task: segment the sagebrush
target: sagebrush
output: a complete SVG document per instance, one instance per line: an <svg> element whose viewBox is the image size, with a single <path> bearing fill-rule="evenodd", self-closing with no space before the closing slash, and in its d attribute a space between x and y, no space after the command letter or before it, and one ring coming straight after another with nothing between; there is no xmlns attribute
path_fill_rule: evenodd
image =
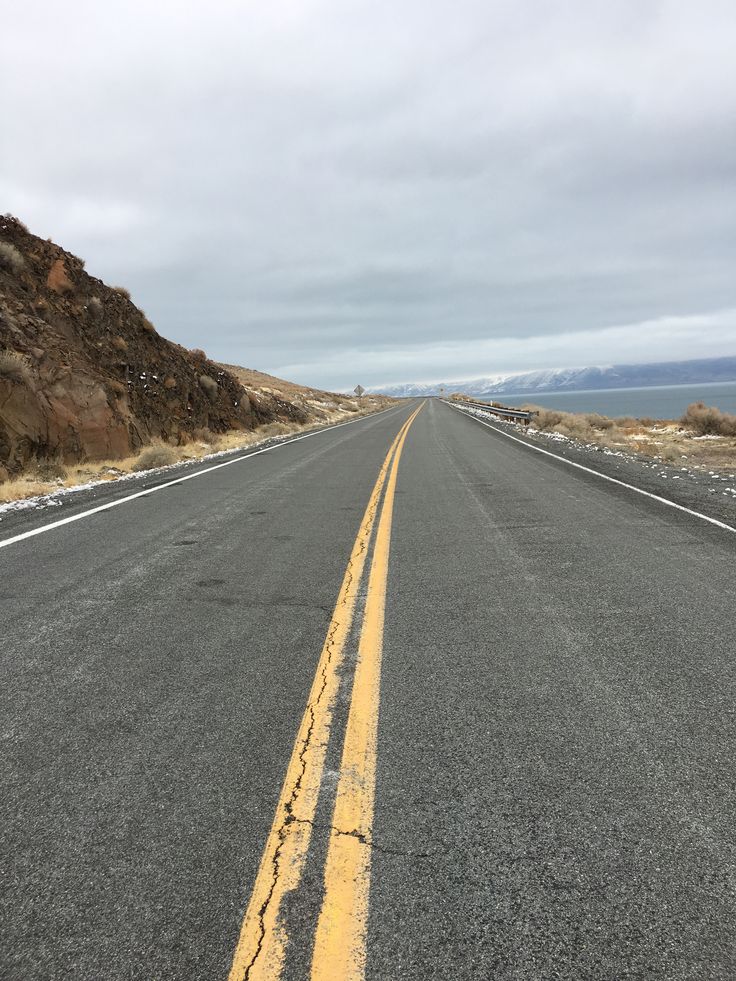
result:
<svg viewBox="0 0 736 981"><path fill-rule="evenodd" d="M4 242L0 242L0 266L1 266L13 272L19 272L25 265L25 259L18 249L12 243Z"/></svg>
<svg viewBox="0 0 736 981"><path fill-rule="evenodd" d="M216 401L218 394L218 383L209 376L204 374L199 377L199 385L211 401Z"/></svg>
<svg viewBox="0 0 736 981"><path fill-rule="evenodd" d="M30 376L30 364L28 358L20 352L13 350L8 349L0 351L0 377L5 377L17 381L26 382Z"/></svg>
<svg viewBox="0 0 736 981"><path fill-rule="evenodd" d="M154 443L142 450L133 469L136 472L167 466L177 462L178 456L174 448L164 443Z"/></svg>
<svg viewBox="0 0 736 981"><path fill-rule="evenodd" d="M702 401L690 404L680 421L683 426L699 435L736 436L736 414L727 413L713 406L706 406Z"/></svg>

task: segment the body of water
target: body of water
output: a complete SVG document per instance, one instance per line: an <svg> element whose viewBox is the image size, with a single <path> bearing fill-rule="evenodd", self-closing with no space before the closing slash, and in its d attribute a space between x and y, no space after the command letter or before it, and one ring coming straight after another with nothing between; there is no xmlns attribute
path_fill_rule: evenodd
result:
<svg viewBox="0 0 736 981"><path fill-rule="evenodd" d="M692 402L700 401L730 413L736 413L736 380L734 382L618 389L506 395L495 399L513 407L529 402L547 408L576 413L596 412L611 417L629 416L662 419L678 419ZM494 396L483 396L491 400Z"/></svg>

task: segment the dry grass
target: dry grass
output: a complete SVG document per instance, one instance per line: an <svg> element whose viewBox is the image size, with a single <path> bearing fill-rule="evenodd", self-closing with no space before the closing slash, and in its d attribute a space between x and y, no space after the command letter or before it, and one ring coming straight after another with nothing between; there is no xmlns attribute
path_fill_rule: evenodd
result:
<svg viewBox="0 0 736 981"><path fill-rule="evenodd" d="M0 503L7 503L47 494L59 489L59 484L42 481L29 475L11 480L0 483Z"/></svg>
<svg viewBox="0 0 736 981"><path fill-rule="evenodd" d="M121 286L112 287L113 291L117 293L125 299L131 301L131 296L130 291L126 288Z"/></svg>
<svg viewBox="0 0 736 981"><path fill-rule="evenodd" d="M530 426L530 432L558 434L568 439L614 451L632 453L666 463L733 472L736 468L736 416L699 403L692 404L679 422L647 418L620 417L613 419L596 413L576 414L542 407L527 403L521 408L537 413Z"/></svg>
<svg viewBox="0 0 736 981"><path fill-rule="evenodd" d="M128 350L128 345L126 340L121 336L117 336L112 339L111 343L114 348L119 351L123 352Z"/></svg>
<svg viewBox="0 0 736 981"><path fill-rule="evenodd" d="M97 481L111 481L128 474L171 465L183 461L197 460L217 452L245 449L266 439L299 432L309 427L296 424L271 423L252 431L230 431L223 434L214 434L208 429L197 430L178 447L159 440L142 449L139 454L125 458L73 464L62 467L55 463L37 465L35 470L17 478L0 483L0 504L50 494L63 488L69 488Z"/></svg>
<svg viewBox="0 0 736 981"><path fill-rule="evenodd" d="M574 414L528 405L523 407L537 410L539 414L532 423L532 428L544 432L556 432L569 438L615 450L631 452L672 464L677 463L728 470L736 469L736 416L697 403L690 406L680 422L646 418L620 417L613 419L597 414ZM702 436L711 436L707 441Z"/></svg>
<svg viewBox="0 0 736 981"><path fill-rule="evenodd" d="M272 422L262 426L257 429L258 434L264 437L271 437L285 435L289 433L303 430L305 426L297 424L290 424L282 422Z"/></svg>

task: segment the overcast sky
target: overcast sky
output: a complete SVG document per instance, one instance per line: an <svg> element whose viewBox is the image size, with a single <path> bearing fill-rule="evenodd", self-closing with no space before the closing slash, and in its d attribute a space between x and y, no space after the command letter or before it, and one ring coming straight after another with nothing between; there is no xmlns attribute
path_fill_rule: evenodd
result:
<svg viewBox="0 0 736 981"><path fill-rule="evenodd" d="M2 6L0 207L87 260L87 270L111 284L127 285L163 335L216 357L329 388L467 377L516 370L736 354L736 2L626 0L382 0L151 2L26 0Z"/></svg>

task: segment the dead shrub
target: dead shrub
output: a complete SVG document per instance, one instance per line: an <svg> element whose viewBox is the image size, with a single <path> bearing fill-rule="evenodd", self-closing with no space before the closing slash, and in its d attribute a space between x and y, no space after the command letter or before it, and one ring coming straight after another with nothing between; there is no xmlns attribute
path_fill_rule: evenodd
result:
<svg viewBox="0 0 736 981"><path fill-rule="evenodd" d="M584 418L577 417L573 414L564 413L562 421L553 427L552 431L557 432L572 439L579 439L587 441L591 440L594 434L593 430L588 425Z"/></svg>
<svg viewBox="0 0 736 981"><path fill-rule="evenodd" d="M143 330L147 333L152 334L156 334L156 329L152 322L148 318L144 316L141 323Z"/></svg>
<svg viewBox="0 0 736 981"><path fill-rule="evenodd" d="M170 390L175 388L177 384L176 380L171 376L167 376L164 381L163 385L166 390Z"/></svg>
<svg viewBox="0 0 736 981"><path fill-rule="evenodd" d="M591 428L601 431L604 431L612 429L614 425L614 421L608 417L602 415L598 413L589 413L584 417Z"/></svg>
<svg viewBox="0 0 736 981"><path fill-rule="evenodd" d="M724 412L716 407L706 406L702 401L690 404L680 421L683 426L692 431L697 435L736 436L736 415Z"/></svg>
<svg viewBox="0 0 736 981"><path fill-rule="evenodd" d="M135 472L167 466L177 462L178 458L176 451L169 445L162 443L154 443L141 451L133 468Z"/></svg>
<svg viewBox="0 0 736 981"><path fill-rule="evenodd" d="M273 437L272 436L284 435L292 431L291 427L281 422L272 422L259 427L257 431L259 436Z"/></svg>
<svg viewBox="0 0 736 981"><path fill-rule="evenodd" d="M117 350L122 351L127 351L128 345L124 338L118 335L112 339L111 343L113 347Z"/></svg>
<svg viewBox="0 0 736 981"><path fill-rule="evenodd" d="M19 382L28 382L30 378L30 366L28 358L22 353L14 350L7 349L0 351L0 377L4 377Z"/></svg>
<svg viewBox="0 0 736 981"><path fill-rule="evenodd" d="M216 451L221 447L222 443L221 437L217 434L212 432L208 427L201 427L192 431L191 436L191 441L204 446L210 452Z"/></svg>
<svg viewBox="0 0 736 981"><path fill-rule="evenodd" d="M64 480L68 477L68 472L66 468L61 462L52 460L47 460L37 463L35 474L38 480L45 481Z"/></svg>
<svg viewBox="0 0 736 981"><path fill-rule="evenodd" d="M529 406L529 409L538 413L534 418L534 424L538 430L540 429L544 432L551 430L560 425L565 417L566 413L557 411L556 409L540 409L539 407Z"/></svg>
<svg viewBox="0 0 736 981"><path fill-rule="evenodd" d="M210 444L214 442L217 438L207 426L193 429L190 437L195 441Z"/></svg>
<svg viewBox="0 0 736 981"><path fill-rule="evenodd" d="M666 445L659 447L657 454L662 461L671 463L678 460L682 455L680 450L676 447L670 444L666 444Z"/></svg>
<svg viewBox="0 0 736 981"><path fill-rule="evenodd" d="M531 404L524 404L523 409L527 411L532 411L537 412L533 423L536 429L543 431L547 431L551 430L562 422L564 413L554 410L549 410L542 407Z"/></svg>
<svg viewBox="0 0 736 981"><path fill-rule="evenodd" d="M117 380L112 380L114 381L109 382L109 387L112 391L118 395L123 395L127 390L126 386Z"/></svg>
<svg viewBox="0 0 736 981"><path fill-rule="evenodd" d="M25 267L25 259L18 249L12 243L4 242L0 242L0 266L9 270L14 273L20 272Z"/></svg>
<svg viewBox="0 0 736 981"><path fill-rule="evenodd" d="M207 356L205 352L201 349L190 349L189 354L196 359L201 360L207 360Z"/></svg>
<svg viewBox="0 0 736 981"><path fill-rule="evenodd" d="M125 299L129 301L131 300L131 296L130 292L127 288L120 286L112 287L113 291Z"/></svg>
<svg viewBox="0 0 736 981"><path fill-rule="evenodd" d="M210 400L214 402L217 398L219 389L218 384L215 380L205 374L199 376L199 384L202 389Z"/></svg>
<svg viewBox="0 0 736 981"><path fill-rule="evenodd" d="M94 320L100 320L102 317L104 309L101 299L96 296L92 296L87 303L87 309Z"/></svg>
<svg viewBox="0 0 736 981"><path fill-rule="evenodd" d="M583 440L589 442L593 441L602 446L609 446L614 445L611 440L617 433L616 421L597 413L577 414L537 406L530 404L524 404L523 409L537 413L532 420L532 425L540 431L555 432L572 439Z"/></svg>

